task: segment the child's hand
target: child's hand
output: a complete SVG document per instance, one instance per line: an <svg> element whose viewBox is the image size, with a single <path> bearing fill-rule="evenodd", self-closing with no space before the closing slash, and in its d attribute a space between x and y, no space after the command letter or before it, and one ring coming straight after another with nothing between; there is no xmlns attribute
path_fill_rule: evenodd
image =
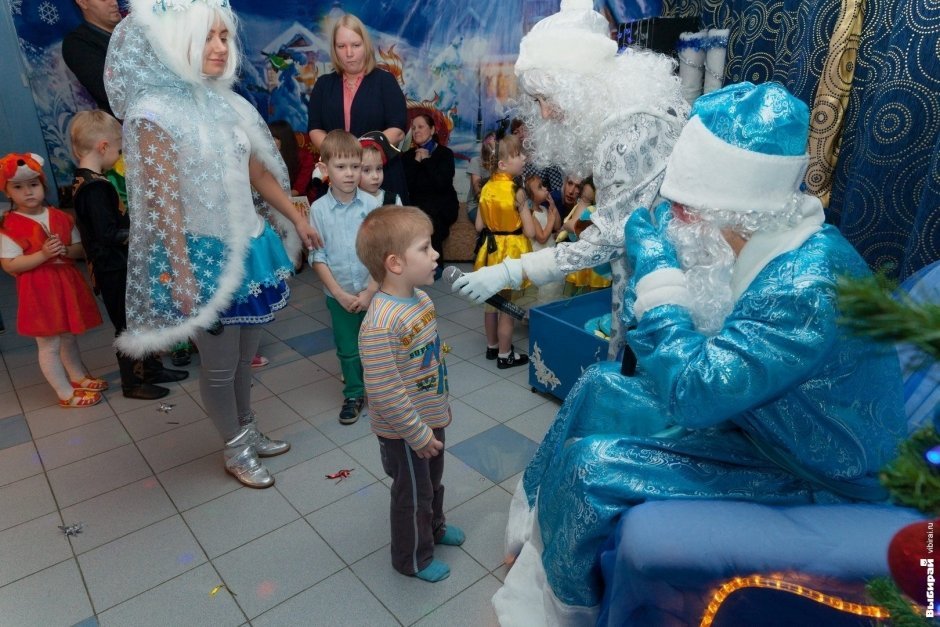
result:
<svg viewBox="0 0 940 627"><path fill-rule="evenodd" d="M63 255L66 253L66 248L57 235L53 234L44 242L41 250L46 259L49 259Z"/></svg>
<svg viewBox="0 0 940 627"><path fill-rule="evenodd" d="M360 292L356 297L357 302L359 307L359 311L366 311L368 308L375 293L367 289Z"/></svg>
<svg viewBox="0 0 940 627"><path fill-rule="evenodd" d="M444 445L440 441L435 438L433 438L429 444L423 448L415 451L415 454L422 459L429 459L438 455L443 451Z"/></svg>
<svg viewBox="0 0 940 627"><path fill-rule="evenodd" d="M343 291L339 294L335 294L334 296L341 306L347 311L351 313L356 313L359 309L359 304L358 297Z"/></svg>

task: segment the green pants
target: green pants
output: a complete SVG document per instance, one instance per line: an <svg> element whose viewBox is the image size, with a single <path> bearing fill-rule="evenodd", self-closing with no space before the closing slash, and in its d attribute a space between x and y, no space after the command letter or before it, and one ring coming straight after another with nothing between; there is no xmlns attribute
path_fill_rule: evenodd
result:
<svg viewBox="0 0 940 627"><path fill-rule="evenodd" d="M345 310L336 299L326 296L327 307L331 315L334 341L345 384L343 394L345 398L361 398L365 396L361 361L358 350L358 337L361 324L366 312L351 313Z"/></svg>

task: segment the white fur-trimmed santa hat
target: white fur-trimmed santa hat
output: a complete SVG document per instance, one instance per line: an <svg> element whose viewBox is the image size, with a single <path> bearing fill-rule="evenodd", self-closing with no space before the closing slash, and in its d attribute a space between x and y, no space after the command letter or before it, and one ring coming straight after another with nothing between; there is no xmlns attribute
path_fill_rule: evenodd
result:
<svg viewBox="0 0 940 627"><path fill-rule="evenodd" d="M693 107L690 120L683 129L669 159L660 192L665 198L699 210L720 210L767 213L778 212L801 201L801 187L808 163L806 148L809 129L809 113L807 105L791 94L780 84L771 82L757 85L742 81L698 98Z"/></svg>
<svg viewBox="0 0 940 627"><path fill-rule="evenodd" d="M559 12L540 20L521 40L519 53L515 66L515 74L519 76L530 70L561 71L582 74L591 73L593 69L602 67L616 56L618 48L617 43L610 37L610 25L602 15L593 10L593 0L562 0Z"/></svg>

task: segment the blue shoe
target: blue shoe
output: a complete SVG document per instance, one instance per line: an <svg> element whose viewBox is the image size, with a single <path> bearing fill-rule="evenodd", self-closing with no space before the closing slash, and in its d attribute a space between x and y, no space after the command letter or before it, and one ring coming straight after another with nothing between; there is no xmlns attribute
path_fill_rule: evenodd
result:
<svg viewBox="0 0 940 627"><path fill-rule="evenodd" d="M441 581L450 576L450 568L443 562L442 562L434 558L430 564L420 571L414 574L414 576L425 581L433 583Z"/></svg>
<svg viewBox="0 0 940 627"><path fill-rule="evenodd" d="M459 546L463 544L465 540L465 533L458 527L450 525L447 525L444 534L435 543L450 546Z"/></svg>

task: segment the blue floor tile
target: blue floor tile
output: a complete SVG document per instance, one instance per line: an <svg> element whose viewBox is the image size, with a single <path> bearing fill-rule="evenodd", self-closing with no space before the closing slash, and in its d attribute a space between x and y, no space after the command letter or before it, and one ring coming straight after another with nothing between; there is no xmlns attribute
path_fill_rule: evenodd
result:
<svg viewBox="0 0 940 627"><path fill-rule="evenodd" d="M284 343L291 347L295 351L305 357L318 354L335 349L332 329L327 328L308 333L284 340Z"/></svg>
<svg viewBox="0 0 940 627"><path fill-rule="evenodd" d="M500 424L446 449L459 459L493 482L499 483L524 470L537 448L537 443L504 425Z"/></svg>
<svg viewBox="0 0 940 627"><path fill-rule="evenodd" d="M23 415L17 415L0 420L0 449L4 449L31 441L31 435L26 421Z"/></svg>

